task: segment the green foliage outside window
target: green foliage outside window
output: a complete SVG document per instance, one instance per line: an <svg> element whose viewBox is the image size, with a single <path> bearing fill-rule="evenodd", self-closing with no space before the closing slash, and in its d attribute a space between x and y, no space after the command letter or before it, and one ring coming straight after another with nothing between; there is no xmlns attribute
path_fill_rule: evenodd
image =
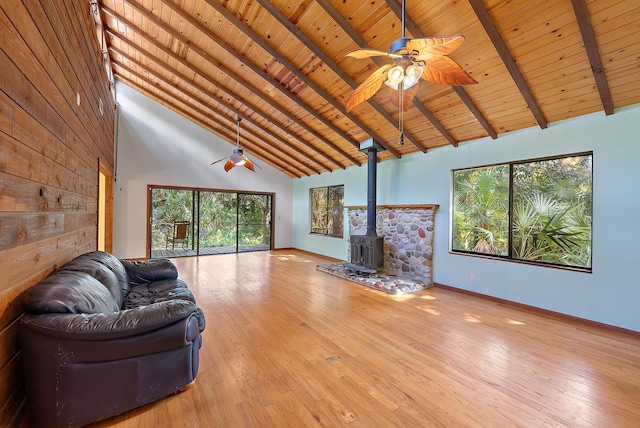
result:
<svg viewBox="0 0 640 428"><path fill-rule="evenodd" d="M199 245L201 248L234 246L236 239L236 212L237 194L224 192L200 192L199 202L200 216L200 224Z"/></svg>
<svg viewBox="0 0 640 428"><path fill-rule="evenodd" d="M527 261L591 269L592 213L592 154L581 155L454 171L453 176L454 195L453 224L453 251L476 253Z"/></svg>
<svg viewBox="0 0 640 428"><path fill-rule="evenodd" d="M334 186L315 188L310 189L311 211L311 232L342 238L343 234L344 186Z"/></svg>
<svg viewBox="0 0 640 428"><path fill-rule="evenodd" d="M454 172L454 230L453 249L493 255L508 255L508 222L509 206L508 201L509 185L508 175L509 167L499 166L457 171Z"/></svg>
<svg viewBox="0 0 640 428"><path fill-rule="evenodd" d="M236 246L236 236L240 245L255 245L260 244L269 245L271 237L271 195L259 194L246 194L231 192L219 192L199 190L168 188L151 188L151 194L152 224L151 222L152 249L165 249L166 239L172 229L174 221L189 221L195 237L199 236L199 248ZM191 242L191 229L189 247L195 247Z"/></svg>
<svg viewBox="0 0 640 428"><path fill-rule="evenodd" d="M151 241L152 249L160 249L165 248L167 236L171 235L174 222L184 220L191 221L193 215L192 210L193 191L177 189L161 188L151 188L151 208L152 212L151 233Z"/></svg>

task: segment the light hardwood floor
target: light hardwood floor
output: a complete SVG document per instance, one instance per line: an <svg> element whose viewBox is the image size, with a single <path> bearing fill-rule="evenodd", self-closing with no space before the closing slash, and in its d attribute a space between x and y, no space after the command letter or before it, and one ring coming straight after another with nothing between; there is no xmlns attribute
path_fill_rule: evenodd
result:
<svg viewBox="0 0 640 428"><path fill-rule="evenodd" d="M393 297L315 270L316 264L330 262L325 258L292 250L175 259L181 277L190 285L207 317L207 328L204 333L199 376L190 389L124 415L96 424L92 427L417 427L640 427L640 340L511 308L494 302L435 287L415 294Z"/></svg>

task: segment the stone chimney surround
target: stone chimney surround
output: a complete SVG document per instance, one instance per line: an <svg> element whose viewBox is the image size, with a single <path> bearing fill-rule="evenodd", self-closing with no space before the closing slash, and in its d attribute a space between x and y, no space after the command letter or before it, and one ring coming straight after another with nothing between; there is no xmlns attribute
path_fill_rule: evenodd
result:
<svg viewBox="0 0 640 428"><path fill-rule="evenodd" d="M383 245L384 253L382 270L387 274L410 278L421 281L429 285L433 285L432 269L433 247L433 240L435 213L440 205L434 204L415 204L411 205L376 205L376 229L377 235L383 237ZM345 206L346 214L349 224L348 235L365 235L367 230L367 206ZM348 258L351 254L350 243L347 252Z"/></svg>

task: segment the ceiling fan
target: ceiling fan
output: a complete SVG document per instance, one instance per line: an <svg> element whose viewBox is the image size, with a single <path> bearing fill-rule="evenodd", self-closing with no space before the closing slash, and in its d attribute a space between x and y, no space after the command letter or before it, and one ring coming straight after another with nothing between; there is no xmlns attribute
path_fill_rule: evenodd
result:
<svg viewBox="0 0 640 428"><path fill-rule="evenodd" d="M373 49L362 48L347 52L345 56L359 59L382 56L393 59L395 63L382 65L351 93L346 102L346 113L371 97L385 84L389 87L392 101L401 107L401 111L407 111L419 88L420 78L434 83L454 86L478 83L456 62L447 56L458 48L464 42L464 36L460 35L412 39L405 36L405 1L402 0L402 37L391 44L389 53Z"/></svg>
<svg viewBox="0 0 640 428"><path fill-rule="evenodd" d="M243 149L240 148L240 124L242 119L240 117L236 117L237 125L237 129L236 148L234 148L232 154L228 157L222 158L211 163L213 165L222 161L226 160L224 167L225 172L227 172L236 166L243 166L251 171L255 172L255 166L262 168L253 162L243 153Z"/></svg>

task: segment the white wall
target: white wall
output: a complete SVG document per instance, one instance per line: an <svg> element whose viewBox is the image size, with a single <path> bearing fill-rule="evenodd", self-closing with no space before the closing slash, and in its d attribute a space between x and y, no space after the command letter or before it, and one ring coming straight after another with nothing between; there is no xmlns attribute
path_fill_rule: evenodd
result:
<svg viewBox="0 0 640 428"><path fill-rule="evenodd" d="M640 331L640 249L640 228L637 224L640 211L638 188L640 181L640 105L616 110L615 115L607 116L602 112L549 125L548 129L534 128L500 135L497 140L485 139L430 151L426 154L418 153L379 163L377 204L435 203L441 205L436 215L434 251L434 278L435 282L633 330ZM594 201L593 224L593 270L591 274L453 254L449 254L451 179L452 169L579 152L593 151L593 194ZM309 188L337 184L345 184L345 205L366 205L366 165L294 180L294 247L346 260L347 236L343 239L309 235ZM470 274L476 275L476 282L470 282Z"/></svg>
<svg viewBox="0 0 640 428"><path fill-rule="evenodd" d="M209 165L213 161L230 155L236 142L227 142L125 85L118 83L116 88L117 100L120 105L119 127L116 131L118 136L116 180L114 192L114 254L122 258L141 258L146 256L147 185L161 185L266 192L275 192L275 248L292 247L292 178L271 167L249 152L245 153L263 168L254 173L245 168L235 167L227 173L223 170L223 162L213 166Z"/></svg>

